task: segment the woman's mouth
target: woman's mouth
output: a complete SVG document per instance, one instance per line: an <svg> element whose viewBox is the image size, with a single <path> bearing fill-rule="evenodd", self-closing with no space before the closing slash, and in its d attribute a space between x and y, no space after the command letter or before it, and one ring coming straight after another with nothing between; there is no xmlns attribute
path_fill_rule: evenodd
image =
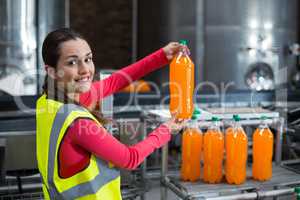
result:
<svg viewBox="0 0 300 200"><path fill-rule="evenodd" d="M77 80L76 81L76 82L81 83L91 82L90 81L90 77L89 76L87 77L83 77Z"/></svg>

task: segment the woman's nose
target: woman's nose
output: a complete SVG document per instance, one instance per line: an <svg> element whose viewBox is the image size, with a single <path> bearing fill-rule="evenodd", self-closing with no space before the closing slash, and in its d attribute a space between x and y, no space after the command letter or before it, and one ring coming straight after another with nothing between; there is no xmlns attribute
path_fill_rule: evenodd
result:
<svg viewBox="0 0 300 200"><path fill-rule="evenodd" d="M82 62L79 67L79 74L84 74L89 72L89 70L90 66L86 63Z"/></svg>

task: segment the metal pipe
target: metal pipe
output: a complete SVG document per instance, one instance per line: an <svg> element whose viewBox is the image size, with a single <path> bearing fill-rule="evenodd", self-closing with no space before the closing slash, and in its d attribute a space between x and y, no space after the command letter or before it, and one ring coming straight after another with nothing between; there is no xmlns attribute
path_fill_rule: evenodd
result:
<svg viewBox="0 0 300 200"><path fill-rule="evenodd" d="M159 179L157 178L161 179L162 175L161 177L161 171L156 170L148 172L150 171L148 170L146 174L147 174L148 179ZM172 177L174 177L178 176L178 170L174 170L170 171L168 168L168 175Z"/></svg>
<svg viewBox="0 0 300 200"><path fill-rule="evenodd" d="M206 200L240 200L257 199L257 193L243 193L245 194L240 194L225 196L214 197L204 198Z"/></svg>
<svg viewBox="0 0 300 200"><path fill-rule="evenodd" d="M0 186L0 193L4 193L9 191L9 193L12 193L12 191L18 191L19 187L18 189L18 185L10 185L6 186ZM22 189L25 190L40 189L42 189L42 183L33 183L31 184L22 184Z"/></svg>
<svg viewBox="0 0 300 200"><path fill-rule="evenodd" d="M282 163L283 165L292 164L300 163L300 159L298 158L299 159L294 159L286 160L282 161Z"/></svg>
<svg viewBox="0 0 300 200"><path fill-rule="evenodd" d="M39 51L42 45L41 41L39 40L40 30L39 25L36 29L36 36L37 34L36 43L37 47L35 51L35 52L37 56L36 62L36 66L37 76L36 75L37 81L36 87L37 95L38 95L42 93L42 76L39 70L43 63L41 62L42 60L40 58L40 51ZM37 13L36 18L36 24L39 24L40 21L38 13L39 6L40 2L38 1L36 1L36 10L35 12Z"/></svg>
<svg viewBox="0 0 300 200"><path fill-rule="evenodd" d="M27 176L22 176L22 180L26 180L24 181L31 180L41 180L41 175L38 173L33 175ZM12 181L17 180L17 176L15 176L7 175L6 177L5 175L5 180L8 181Z"/></svg>
<svg viewBox="0 0 300 200"><path fill-rule="evenodd" d="M137 58L137 52L138 48L137 44L138 38L137 39L138 35L137 33L138 31L138 0L132 0L132 62L136 62Z"/></svg>
<svg viewBox="0 0 300 200"><path fill-rule="evenodd" d="M187 195L184 191L183 191L179 189L178 188L178 187L174 185L174 184L170 182L169 178L166 177L162 179L162 185L163 183L166 187L160 187L163 188L169 188L178 196L183 199L189 199L188 193ZM162 200L166 200L166 198L161 198Z"/></svg>
<svg viewBox="0 0 300 200"><path fill-rule="evenodd" d="M70 27L70 2L69 0L65 0L65 2L64 6L65 6L64 11L65 13L64 12L65 23L65 27Z"/></svg>
<svg viewBox="0 0 300 200"><path fill-rule="evenodd" d="M35 135L35 131L8 131L4 132L0 132L0 137L5 137L20 136L33 136Z"/></svg>
<svg viewBox="0 0 300 200"><path fill-rule="evenodd" d="M145 193L144 192L142 188L137 187L135 188L130 188L122 189L122 199L125 199L123 200L128 199L128 200L131 199L136 199L136 197L141 196Z"/></svg>
<svg viewBox="0 0 300 200"><path fill-rule="evenodd" d="M147 167L147 159L144 159L144 160L141 165L141 176L142 182L144 185L144 186L146 185L147 173L146 175ZM143 125L143 130L141 136L141 140L144 140L146 138L147 134L147 128L146 121L144 117L141 118L141 122ZM144 193L140 196L141 200L143 200L145 199L145 194Z"/></svg>
<svg viewBox="0 0 300 200"><path fill-rule="evenodd" d="M283 132L284 124L284 120L283 118L279 118L277 124L276 141L275 157L275 161L276 165L280 165L281 164L282 156L282 148Z"/></svg>
<svg viewBox="0 0 300 200"><path fill-rule="evenodd" d="M168 144L167 144L162 147L162 156L161 173L161 180L163 184L164 182L168 172ZM161 187L161 200L166 200L167 198L167 188L165 187Z"/></svg>
<svg viewBox="0 0 300 200"><path fill-rule="evenodd" d="M199 67L195 68L195 73L197 77L195 79L195 85L197 85L202 81L204 80L204 68L203 70L204 62L204 58L205 50L204 52L205 46L204 48L205 43L204 24L204 17L202 16L205 16L204 12L204 0L197 0L196 3L196 47L195 45L196 50L196 54L195 61Z"/></svg>
<svg viewBox="0 0 300 200"><path fill-rule="evenodd" d="M224 196L217 197L205 198L205 200L229 200L254 199L259 199L267 197L272 197L284 195L289 195L294 194L294 190L293 188L289 188L287 189L283 189L267 191L262 191L247 193L239 194Z"/></svg>
<svg viewBox="0 0 300 200"><path fill-rule="evenodd" d="M168 144L167 144L163 146L162 149L162 163L161 172L161 176L164 177L167 175L168 171Z"/></svg>

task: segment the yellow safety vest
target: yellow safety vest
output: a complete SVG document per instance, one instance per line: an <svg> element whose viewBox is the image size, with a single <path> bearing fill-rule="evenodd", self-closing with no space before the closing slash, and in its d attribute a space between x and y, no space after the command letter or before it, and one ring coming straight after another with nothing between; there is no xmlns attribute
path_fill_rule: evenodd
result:
<svg viewBox="0 0 300 200"><path fill-rule="evenodd" d="M41 174L43 183L43 192L46 199L50 199L69 200L73 199L88 200L121 200L120 181L120 174L119 170L113 167L108 163L98 158L91 153L89 165L83 170L68 178L60 178L58 171L58 154L61 142L68 128L76 118L90 118L100 125L93 115L84 108L74 104L64 104L60 102L46 98L46 95L42 95L37 101L36 114L36 136L37 154L38 168Z"/></svg>

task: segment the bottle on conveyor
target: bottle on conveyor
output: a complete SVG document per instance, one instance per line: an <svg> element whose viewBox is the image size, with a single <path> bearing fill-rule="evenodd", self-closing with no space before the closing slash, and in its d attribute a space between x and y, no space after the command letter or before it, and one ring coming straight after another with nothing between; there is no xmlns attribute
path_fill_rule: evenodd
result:
<svg viewBox="0 0 300 200"><path fill-rule="evenodd" d="M202 135L203 135L201 131L198 127L198 121L197 121L200 115L200 111L196 108L195 107L192 117L192 119L188 126L182 135L182 160L180 173L181 175L181 179L185 181L192 181L192 182L196 181L200 179L201 171L201 163L202 141Z"/></svg>
<svg viewBox="0 0 300 200"><path fill-rule="evenodd" d="M263 116L262 115L261 120L262 120L260 125L259 126L255 131L253 135L253 157L252 174L253 178L260 181L265 181L271 179L272 175L272 167L273 145L273 134L266 123L267 117Z"/></svg>
<svg viewBox="0 0 300 200"><path fill-rule="evenodd" d="M221 182L223 175L222 168L223 168L224 146L224 136L220 129L219 121L220 121L218 117L213 117L212 120L212 124L204 135L203 152L203 160L204 164L203 171L203 180L208 183L217 183Z"/></svg>
<svg viewBox="0 0 300 200"><path fill-rule="evenodd" d="M240 119L239 115L233 115L233 121L232 125L228 128L226 129L225 138L226 161L225 162L225 171L226 181L230 184L241 184L245 182L246 178L247 159L248 155L248 139L246 134L240 123Z"/></svg>

